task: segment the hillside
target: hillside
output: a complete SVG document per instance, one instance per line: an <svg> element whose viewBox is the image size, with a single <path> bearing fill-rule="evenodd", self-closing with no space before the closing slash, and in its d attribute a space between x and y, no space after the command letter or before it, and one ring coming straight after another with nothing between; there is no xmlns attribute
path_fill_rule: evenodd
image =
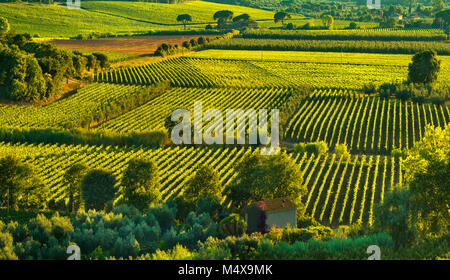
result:
<svg viewBox="0 0 450 280"><path fill-rule="evenodd" d="M237 6L195 1L179 4L142 3L138 2L96 2L82 1L82 9L69 9L64 5L14 4L0 3L0 14L8 20L12 29L19 33L28 33L34 36L56 38L74 37L80 34L102 33L125 34L145 33L149 31L172 30L183 30L183 26L175 20L178 14L190 13L195 24L189 28L204 29L206 23L212 23L214 12L221 10L230 10L237 14L248 13L256 20L262 20L273 21L273 12Z"/></svg>

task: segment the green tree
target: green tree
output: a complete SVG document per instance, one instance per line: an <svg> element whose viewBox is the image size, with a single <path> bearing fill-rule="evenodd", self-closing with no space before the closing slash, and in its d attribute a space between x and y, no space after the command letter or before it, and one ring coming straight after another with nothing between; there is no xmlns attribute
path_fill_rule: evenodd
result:
<svg viewBox="0 0 450 280"><path fill-rule="evenodd" d="M64 177L64 183L68 186L67 190L69 195L69 212L77 211L80 207L82 203L81 192L81 182L87 171L87 167L81 164L74 164L65 172Z"/></svg>
<svg viewBox="0 0 450 280"><path fill-rule="evenodd" d="M178 22L182 22L184 26L185 31L186 30L186 26L188 22L192 22L192 17L188 14L181 14L177 16L177 20Z"/></svg>
<svg viewBox="0 0 450 280"><path fill-rule="evenodd" d="M242 14L233 18L233 22L246 22L246 23L250 21L251 18L250 15L249 15L245 13L246 14Z"/></svg>
<svg viewBox="0 0 450 280"><path fill-rule="evenodd" d="M131 159L129 162L122 179L122 185L124 188L124 197L127 203L134 206L142 212L146 211L151 205L158 202L161 198L159 183L159 172L154 160Z"/></svg>
<svg viewBox="0 0 450 280"><path fill-rule="evenodd" d="M433 24L435 27L443 29L443 30L448 32L450 27L450 9L447 9L436 14L435 17Z"/></svg>
<svg viewBox="0 0 450 280"><path fill-rule="evenodd" d="M13 238L11 234L6 232L2 232L0 227L0 259L1 260L18 260L18 258L14 252L13 242ZM0 220L0 226L1 228L3 226L2 222Z"/></svg>
<svg viewBox="0 0 450 280"><path fill-rule="evenodd" d="M208 198L220 201L222 197L222 187L219 176L216 171L207 165L203 165L197 169L196 173L188 180L187 185L185 189L184 196L187 200L193 201L198 199L199 197Z"/></svg>
<svg viewBox="0 0 450 280"><path fill-rule="evenodd" d="M424 138L410 150L404 163L405 169L405 180L409 187L411 195L411 208L416 221L415 223L419 233L424 237L439 236L448 232L450 225L450 214L449 210L450 200L450 128L448 127L444 130L438 127L427 126Z"/></svg>
<svg viewBox="0 0 450 280"><path fill-rule="evenodd" d="M245 158L238 166L236 170L238 174L236 178L228 189L227 193L234 207L238 209L252 202L283 197L291 199L298 207L300 214L302 214L303 206L300 198L307 193L307 189L303 182L303 178L302 173L298 166L293 159L284 154L272 156L262 156L258 154L254 154Z"/></svg>
<svg viewBox="0 0 450 280"><path fill-rule="evenodd" d="M284 21L288 19L291 19L291 15L289 13L283 12L277 12L274 16L274 22L277 23L281 21L283 26L284 26Z"/></svg>
<svg viewBox="0 0 450 280"><path fill-rule="evenodd" d="M233 12L228 10L222 10L217 12L216 12L213 17L213 19L218 21L218 25L226 25L230 19L231 21L233 17Z"/></svg>
<svg viewBox="0 0 450 280"><path fill-rule="evenodd" d="M115 196L116 190L115 186L116 182L115 176L110 172L102 170L90 170L85 176L82 180L81 185L82 194L82 198L85 204L85 208L88 209L103 210L105 207L107 202L111 201Z"/></svg>
<svg viewBox="0 0 450 280"><path fill-rule="evenodd" d="M10 208L18 209L20 205L21 201L19 201L25 197L31 199L31 195L36 193L34 191L30 192L37 186L41 185L40 181L34 174L33 170L28 165L24 164L17 158L9 156L0 159L0 198L2 206L7 206L8 212Z"/></svg>
<svg viewBox="0 0 450 280"><path fill-rule="evenodd" d="M325 15L322 17L322 21L325 27L327 27L327 29L333 29L334 22L334 18L330 15Z"/></svg>
<svg viewBox="0 0 450 280"><path fill-rule="evenodd" d="M0 38L1 38L7 34L10 30L10 26L7 19L3 17L0 17Z"/></svg>
<svg viewBox="0 0 450 280"><path fill-rule="evenodd" d="M440 66L441 62L437 58L437 53L433 50L426 50L413 55L412 61L409 65L408 70L408 80L411 82L421 84L430 84L436 81L440 70Z"/></svg>
<svg viewBox="0 0 450 280"><path fill-rule="evenodd" d="M0 95L1 97L16 101L33 101L42 99L46 94L46 82L42 71L36 59L22 52L16 47L11 48L6 47L2 49L0 45Z"/></svg>
<svg viewBox="0 0 450 280"><path fill-rule="evenodd" d="M435 11L436 13L441 11L445 9L445 5L443 1L444 0L433 0L432 3L434 13Z"/></svg>
<svg viewBox="0 0 450 280"><path fill-rule="evenodd" d="M397 247L412 245L415 239L415 231L410 209L411 208L410 201L410 191L403 188L397 188L390 192L387 192L382 203L376 205L374 211L374 221L373 230L381 232L386 232L392 237L395 242Z"/></svg>

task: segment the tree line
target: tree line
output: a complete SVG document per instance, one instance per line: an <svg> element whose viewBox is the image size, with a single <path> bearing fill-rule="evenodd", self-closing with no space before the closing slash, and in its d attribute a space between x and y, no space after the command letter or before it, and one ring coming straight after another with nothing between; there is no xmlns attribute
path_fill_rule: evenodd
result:
<svg viewBox="0 0 450 280"><path fill-rule="evenodd" d="M16 34L10 28L8 21L4 18L0 18L0 98L16 101L23 101L27 102L52 99L60 96L64 79L75 78L82 78L91 75L97 71L109 67L108 59L106 55L99 53L94 53L89 55L85 55L79 52L74 52L57 49L54 45L43 43L32 42L30 34Z"/></svg>

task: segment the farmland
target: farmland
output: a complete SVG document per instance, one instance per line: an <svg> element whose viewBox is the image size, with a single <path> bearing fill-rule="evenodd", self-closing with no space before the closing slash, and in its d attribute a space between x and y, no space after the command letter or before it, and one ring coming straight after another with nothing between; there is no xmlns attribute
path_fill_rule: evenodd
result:
<svg viewBox="0 0 450 280"><path fill-rule="evenodd" d="M450 86L450 54L448 12L439 2L410 1L411 8L383 3L381 10L368 8L363 1L322 1L216 0L206 1L188 0L122 1L81 1L81 9L68 9L64 3L0 3L0 259L66 259L69 244L79 248L83 259L242 259L367 259L367 243L381 247L383 259L450 258L449 225ZM264 153L268 146L276 153Z"/></svg>
<svg viewBox="0 0 450 280"><path fill-rule="evenodd" d="M448 107L434 104L420 104L395 100L386 100L375 97L363 97L353 96L349 93L341 92L334 95L320 95L311 97L305 100L298 112L294 114L286 131L285 137L296 142L305 142L326 141L331 148L340 143L345 143L353 153L385 153L397 148L404 149L412 148L414 144L421 139L427 125L438 126L445 128L450 121L450 113Z"/></svg>
<svg viewBox="0 0 450 280"><path fill-rule="evenodd" d="M346 53L318 53L310 56L311 52L303 53L297 52L292 54L285 52L253 52L245 51L241 52L215 51L209 51L196 53L189 58L181 58L166 60L158 63L119 69L99 74L95 80L102 82L129 84L140 84L144 85L163 80L169 80L173 86L190 87L259 87L293 87L306 84L319 88L354 89L360 89L366 84L371 83L378 84L388 81L395 81L407 76L407 56L388 55L384 56L368 55L353 55ZM447 83L446 76L450 70L448 57L444 56L439 81L443 84ZM391 56L394 61L390 60Z"/></svg>
<svg viewBox="0 0 450 280"><path fill-rule="evenodd" d="M211 166L220 174L222 184L226 187L235 175L233 168L238 160L247 155L260 152L249 148L241 148L233 147L227 148L207 149L199 147L178 147L162 149L128 148L100 147L102 146L40 145L20 144L12 145L1 142L0 151L4 154L17 154L26 162L36 167L43 178L44 182L50 186L52 191L52 196L47 199L68 199L66 188L62 181L65 170L72 164L76 162L99 168L110 170L120 179L128 160L135 158L153 158L161 168L161 190L165 199L182 195L185 182L196 167L202 164L207 164ZM325 224L350 224L359 220L371 224L374 204L382 199L384 192L389 190L399 181L400 163L385 157L375 156L359 156L349 159L338 158L334 155L320 157L296 155L294 159L301 167L305 175L305 179L309 192L304 201L308 212ZM230 203L225 197L225 202Z"/></svg>
<svg viewBox="0 0 450 280"><path fill-rule="evenodd" d="M196 39L200 36L190 35L164 35L162 36L149 36L129 37L111 38L89 39L81 40L75 39L67 40L53 40L49 42L60 48L74 50L89 52L118 53L141 55L152 55L162 43L165 43L181 45L184 41L188 41L192 39ZM206 38L213 38L218 35L202 35Z"/></svg>

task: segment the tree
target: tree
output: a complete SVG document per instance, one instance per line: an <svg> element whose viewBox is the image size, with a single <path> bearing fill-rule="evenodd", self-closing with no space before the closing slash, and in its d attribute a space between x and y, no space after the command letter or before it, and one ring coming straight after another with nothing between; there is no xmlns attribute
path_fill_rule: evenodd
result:
<svg viewBox="0 0 450 280"><path fill-rule="evenodd" d="M245 158L238 166L236 170L238 174L236 178L228 189L227 194L231 201L233 206L238 209L252 202L283 197L288 198L295 202L301 214L302 208L301 196L307 193L307 189L303 182L303 177L298 165L291 158L284 154L280 154L275 156L262 156L258 154L254 154Z"/></svg>
<svg viewBox="0 0 450 280"><path fill-rule="evenodd" d="M450 24L450 9L447 9L436 14L435 17L433 24L435 27L440 28L444 30L449 30Z"/></svg>
<svg viewBox="0 0 450 280"><path fill-rule="evenodd" d="M78 164L74 164L65 172L64 177L64 181L66 185L69 185L67 189L69 194L69 210L70 212L78 210L80 207L82 202L81 193L81 182L87 171L86 165Z"/></svg>
<svg viewBox="0 0 450 280"><path fill-rule="evenodd" d="M192 22L192 17L188 14L181 14L177 16L177 20L178 22L182 22L184 26L184 29L186 29L186 26L188 22Z"/></svg>
<svg viewBox="0 0 450 280"><path fill-rule="evenodd" d="M424 138L410 150L404 163L405 169L405 180L409 187L411 195L411 207L418 232L425 237L438 236L447 233L450 225L450 214L449 210L450 200L450 128L448 127L444 130L438 127L427 126Z"/></svg>
<svg viewBox="0 0 450 280"><path fill-rule="evenodd" d="M226 25L229 20L232 20L233 16L233 12L228 10L223 10L216 12L213 17L214 19L218 21L218 25Z"/></svg>
<svg viewBox="0 0 450 280"><path fill-rule="evenodd" d="M7 19L3 17L0 17L0 38L1 38L7 34L10 30L10 26Z"/></svg>
<svg viewBox="0 0 450 280"><path fill-rule="evenodd" d="M0 97L1 97L16 101L33 101L42 99L46 96L47 88L46 81L40 66L35 58L24 53L15 46L11 48L6 47L2 49L0 45Z"/></svg>
<svg viewBox="0 0 450 280"><path fill-rule="evenodd" d="M250 21L251 18L250 15L246 14L242 14L233 18L233 22L246 22L246 23Z"/></svg>
<svg viewBox="0 0 450 280"><path fill-rule="evenodd" d="M85 203L85 208L88 209L103 210L105 207L107 202L111 201L114 197L116 192L115 183L116 185L116 180L113 174L109 172L102 170L91 170L86 174L81 183L82 197Z"/></svg>
<svg viewBox="0 0 450 280"><path fill-rule="evenodd" d="M440 60L437 59L437 53L433 50L425 50L414 55L411 62L408 67L409 71L408 76L408 80L411 82L421 84L430 84L436 81L440 70Z"/></svg>
<svg viewBox="0 0 450 280"><path fill-rule="evenodd" d="M21 201L24 197L36 194L35 191L30 191L41 184L39 178L36 177L31 167L23 163L17 158L9 156L0 159L0 200L2 205L7 206L8 212L10 208L16 209L26 201ZM31 199L35 197L28 197Z"/></svg>
<svg viewBox="0 0 450 280"><path fill-rule="evenodd" d="M334 22L334 18L330 15L325 15L322 17L322 21L325 27L327 27L327 29L333 29Z"/></svg>
<svg viewBox="0 0 450 280"><path fill-rule="evenodd" d="M151 205L158 202L161 198L159 182L159 172L154 160L131 159L129 162L122 179L122 185L124 188L124 197L127 203L134 206L142 212L146 211Z"/></svg>
<svg viewBox="0 0 450 280"><path fill-rule="evenodd" d="M220 201L222 197L222 187L219 176L216 171L207 165L203 165L197 169L196 173L188 180L186 188L184 193L184 197L188 200L192 201L196 200L200 197L212 199Z"/></svg>
<svg viewBox="0 0 450 280"><path fill-rule="evenodd" d="M444 0L433 0L432 4L433 8L433 11L437 13L438 12L439 12L445 9L445 5L443 1Z"/></svg>
<svg viewBox="0 0 450 280"><path fill-rule="evenodd" d="M410 191L404 188L399 188L385 194L386 195L382 203L376 205L374 211L374 225L373 227L375 231L384 232L388 233L393 239L398 247L410 245L415 241L415 231L410 210Z"/></svg>
<svg viewBox="0 0 450 280"><path fill-rule="evenodd" d="M285 12L277 12L274 16L274 22L277 23L281 21L283 26L284 26L284 21L288 19L291 19L291 15Z"/></svg>

